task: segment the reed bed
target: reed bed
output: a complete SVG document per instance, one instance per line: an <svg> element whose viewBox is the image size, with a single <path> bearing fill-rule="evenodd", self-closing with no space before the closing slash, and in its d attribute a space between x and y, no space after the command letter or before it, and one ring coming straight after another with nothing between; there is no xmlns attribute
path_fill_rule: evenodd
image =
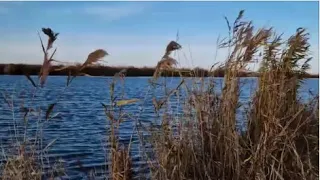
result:
<svg viewBox="0 0 320 180"><path fill-rule="evenodd" d="M306 103L302 103L298 96L298 90L309 67L308 62L312 59L308 55L309 51L308 34L304 28L298 28L295 34L285 41L270 28L255 29L252 23L243 20L244 11L241 11L231 27L230 22L226 19L230 37L220 43L220 48L229 48L229 55L224 64L225 69L224 76L224 84L220 95L212 89L215 85L212 80L207 88L202 87L184 88L189 99L184 105L188 112L194 111L194 114L184 114L178 121L174 121L175 117L170 116L165 106L170 106L169 100L162 104L166 116L162 117L162 127L156 130L152 139L153 150L156 155L156 163L152 169L152 179L291 179L318 179L318 160L319 156L318 141L319 136L318 121L318 96ZM248 108L245 112L246 132L239 132L236 125L240 119L236 116L237 110L242 106L239 102L240 84L238 73L257 56L261 62L260 75L258 79L258 86L253 94Z"/></svg>

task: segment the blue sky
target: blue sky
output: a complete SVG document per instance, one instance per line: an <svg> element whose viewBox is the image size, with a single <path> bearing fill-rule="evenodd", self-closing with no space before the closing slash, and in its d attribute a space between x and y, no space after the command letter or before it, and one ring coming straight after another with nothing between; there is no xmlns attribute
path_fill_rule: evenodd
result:
<svg viewBox="0 0 320 180"><path fill-rule="evenodd" d="M183 2L23 2L0 2L0 21L1 25L0 32L0 63L20 63L39 64L42 60L41 50L37 33L43 27L50 27L55 31L60 33L55 46L58 47L56 59L67 62L83 62L91 51L100 48L107 50L110 56L105 59L109 65L155 66L164 51L166 44L171 40L176 40L177 29L179 32L179 42L183 47L182 51L176 54L175 58L179 60L179 66L184 67L200 66L206 68L219 61L224 61L226 56L226 50L219 50L215 60L216 46L216 41L219 35L223 37L227 35L227 27L223 16L227 16L232 22L241 9L245 9L245 18L253 21L255 27L272 26L280 33L284 32L284 37L290 36L299 27L306 27L310 35L311 48L314 59L311 63L313 72L318 72L318 64L319 38L318 29L319 25L318 12L318 2Z"/></svg>

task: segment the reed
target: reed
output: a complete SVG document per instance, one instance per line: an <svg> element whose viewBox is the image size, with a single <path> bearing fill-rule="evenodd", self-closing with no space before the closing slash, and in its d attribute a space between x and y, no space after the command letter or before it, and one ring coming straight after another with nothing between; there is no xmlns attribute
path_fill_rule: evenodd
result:
<svg viewBox="0 0 320 180"><path fill-rule="evenodd" d="M123 111L122 106L136 102L138 100L132 99L128 100L124 99L124 86L119 98L121 100L115 100L117 99L115 90L115 86L118 81L124 76L125 70L122 70L114 75L113 79L109 86L110 88L109 92L110 92L110 105L101 104L103 105L110 129L107 134L108 142L110 145L108 153L108 161L111 162L111 167L109 170L109 175L111 179L118 180L127 180L132 179L132 161L130 155L131 139L128 145L122 144L119 142L120 130L120 126L126 119L127 121L128 115Z"/></svg>
<svg viewBox="0 0 320 180"><path fill-rule="evenodd" d="M13 147L9 149L5 149L3 152L3 159L5 159L4 163L0 165L2 179L35 179L52 178L64 175L64 169L61 167L59 162L50 162L46 155L51 146L55 143L57 139L54 139L47 144L44 144L44 126L50 122L57 114L53 114L55 106L57 105L61 97L61 93L56 99L54 103L49 104L44 113L42 109L37 107L38 103L35 98L36 94L44 88L47 78L51 72L61 70L59 69L54 69L53 62L61 62L53 59L53 57L57 50L57 47L50 56L48 51L53 48L53 44L57 39L59 33L55 33L51 28L42 28L42 32L48 37L47 46L45 47L42 39L39 32L38 33L42 49L44 55L43 64L40 69L38 81L36 81L30 77L30 72L22 72L33 87L31 91L31 97L29 97L30 105L25 106L24 103L17 105L21 107L17 110L15 102L16 100L7 95L3 96L4 100L12 113L14 132L13 138L15 142L13 142ZM108 54L105 50L99 49L89 54L87 60L80 66L76 66L76 68L67 66L63 68L69 70L69 75L67 79L66 89L69 86L73 79L80 75L84 74L82 71L87 67L99 61ZM29 131L31 124L37 128L34 136ZM14 116L17 114L22 113L23 115L21 119ZM45 165L54 165L48 169L45 169ZM70 76L71 72L70 68L75 72L72 77ZM23 131L21 131L21 121L23 128L22 126Z"/></svg>
<svg viewBox="0 0 320 180"><path fill-rule="evenodd" d="M318 178L318 122L318 96L304 104L298 97L298 90L309 67L308 63L311 59L308 55L309 51L308 34L303 28L298 28L296 33L286 41L281 41L281 37L276 35L272 28L266 29L255 29L252 23L243 20L244 11L241 11L231 27L229 20L226 18L230 37L220 43L220 48L229 48L229 55L224 64L224 84L220 94L212 88L216 85L211 80L208 87L194 85L190 88L184 88L188 96L183 105L186 110L183 115L178 117L166 110L166 106L170 106L170 101L163 101L164 113L162 117L162 127L153 130L153 137L151 141L156 158L156 162L151 169L154 179L233 179L237 180L248 179L313 179ZM261 67L260 75L258 79L258 87L252 95L252 100L247 111L245 111L246 131L240 133L236 126L239 119L235 113L242 106L239 102L240 84L238 74L254 58L258 57L260 53ZM204 84L204 80L200 79L200 84Z"/></svg>

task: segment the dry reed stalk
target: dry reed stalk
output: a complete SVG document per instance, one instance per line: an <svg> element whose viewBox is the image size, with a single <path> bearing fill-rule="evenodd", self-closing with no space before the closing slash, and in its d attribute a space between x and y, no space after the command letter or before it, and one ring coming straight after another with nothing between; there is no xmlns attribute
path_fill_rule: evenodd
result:
<svg viewBox="0 0 320 180"><path fill-rule="evenodd" d="M59 68L54 69L54 71L59 71L68 70L69 74L68 75L67 82L67 86L71 85L70 84L73 80L75 78L78 76L82 75L86 76L90 76L90 75L83 72L83 70L89 66L102 60L105 56L109 55L105 50L101 49L97 49L89 54L85 62L81 65L74 65L66 66Z"/></svg>
<svg viewBox="0 0 320 180"><path fill-rule="evenodd" d="M51 28L42 28L42 32L48 36L49 37L47 45L47 49L46 47L47 50L51 49L54 42L57 38L57 37L59 34L60 33L56 33L51 30Z"/></svg>
<svg viewBox="0 0 320 180"><path fill-rule="evenodd" d="M40 117L37 122L40 126L36 133L35 142L33 143L28 143L27 131L28 115L29 115L36 110L30 108L26 108L22 106L22 110L24 114L23 119L25 123L25 130L24 134L23 145L18 154L11 159L9 159L5 165L1 166L2 172L2 178L7 179L42 179L44 167L44 155L52 144L54 144L57 139L55 139L48 144L49 145L44 146L42 137L43 131L43 125L44 123ZM55 33L49 28L42 28L43 33L48 36L48 41L46 49L39 33L39 37L44 55L43 65L40 70L39 77L41 87L43 87L49 74L52 69L52 61L59 62L59 61L53 59L54 53L55 55L57 49L56 48L50 56L49 51L56 40L59 33ZM107 54L105 50L99 49L89 54L89 55L83 66L79 66L75 69L75 73L78 73L79 69L81 70L87 66L92 64L98 61ZM45 113L45 119L49 120L54 117L50 116L53 109L57 102L49 105L47 110ZM37 86L30 76L26 74L27 78L37 90ZM51 175L52 177L56 172L60 173L62 169L59 169L59 172L52 168ZM33 153L26 153L25 148L32 149L37 149L30 152ZM128 102L118 102L118 105L123 105L127 103L132 103L132 100ZM36 151L41 154L36 155ZM34 96L36 94L33 94L32 101ZM61 96L57 98L58 101ZM79 74L82 75L81 71ZM70 83L68 80L68 84Z"/></svg>
<svg viewBox="0 0 320 180"><path fill-rule="evenodd" d="M121 100L116 101L116 98L114 97L115 89L115 85L117 78L120 74L124 74L127 70L123 70L115 74L110 85L110 97L111 105L109 106L102 104L104 108L106 116L110 122L109 141L111 145L110 150L108 156L111 162L110 175L112 179L119 180L129 180L133 178L132 161L130 155L131 139L128 147L121 146L119 142L119 136L118 138L120 125L124 120L125 116L122 113L122 106L137 102L139 99L129 99L125 100L123 99L124 95L124 87L121 97L120 95ZM115 110L116 106L120 108L119 115ZM120 116L117 119L116 116Z"/></svg>
<svg viewBox="0 0 320 180"><path fill-rule="evenodd" d="M162 70L166 70L170 69L178 63L174 58L170 57L171 52L178 50L182 48L181 45L174 41L172 41L167 45L165 53L161 60L158 63L155 69L155 71L153 75L153 79L157 79L159 77Z"/></svg>
<svg viewBox="0 0 320 180"><path fill-rule="evenodd" d="M37 161L37 158L34 152L28 153L26 151L27 146L23 144L18 147L18 153L17 155L7 159L6 163L4 165L1 169L2 171L2 175L1 179L10 180L22 180L33 179L37 180L38 179L40 180L42 175L42 170L40 166Z"/></svg>
<svg viewBox="0 0 320 180"><path fill-rule="evenodd" d="M243 69L252 58L256 51L268 38L271 30L260 29L255 35L253 31L254 29L251 22L242 21L243 13L245 11L241 11L234 22L232 29L228 24L229 32L233 36L227 42L223 42L220 47L227 47L230 49L230 53L229 57L226 61L225 69L224 84L225 84L222 93L221 106L220 133L218 133L218 137L220 145L220 153L224 152L224 156L221 153L220 160L224 169L221 173L223 178L239 179L240 177L241 166L240 158L241 150L239 142L239 138L236 129L236 112L239 106L239 80L238 75L240 70ZM229 25L229 22L227 18L226 20Z"/></svg>
<svg viewBox="0 0 320 180"><path fill-rule="evenodd" d="M129 154L129 150L127 149L112 149L112 179L115 180L131 180L132 178L132 162Z"/></svg>
<svg viewBox="0 0 320 180"><path fill-rule="evenodd" d="M50 29L52 28L42 28L42 32L49 37L48 38L47 48L44 47L43 42L39 33L39 37L44 55L43 64L40 71L39 75L40 83L41 87L43 87L49 74L51 70L51 62L55 60L52 59L57 49L55 49L53 53L49 57L48 51L51 49L54 42L59 34L60 33L55 33Z"/></svg>
<svg viewBox="0 0 320 180"><path fill-rule="evenodd" d="M302 138L305 137L313 137L314 131L315 118L310 112L306 106L301 104L298 99L297 92L301 82L300 74L306 73L310 59L308 56L309 47L307 34L304 29L298 29L296 34L289 38L286 49L281 51L278 47L281 45L281 36L275 36L274 40L265 48L264 55L264 60L261 69L261 75L259 79L259 90L256 94L252 107L252 113L249 120L248 138L251 143L253 153L251 162L254 165L248 173L252 178L259 172L265 175L266 178L280 178L285 179L289 178L298 179L313 179L315 175L313 167L318 165L305 162L310 158L308 154L312 152L307 150L314 146L314 138ZM302 67L298 67L299 61L305 61ZM288 157L294 157L290 163L288 161ZM306 172L305 168L309 169L310 174ZM268 176L266 171L272 172ZM307 127L311 128L309 130L303 129ZM270 167L271 163L274 166Z"/></svg>
<svg viewBox="0 0 320 180"><path fill-rule="evenodd" d="M104 57L108 55L109 55L105 50L101 49L98 49L92 52L88 55L87 59L82 66L79 71L80 71L87 66L91 64L95 63L99 61Z"/></svg>
<svg viewBox="0 0 320 180"><path fill-rule="evenodd" d="M242 10L231 27L227 19L230 36L228 40L220 45L230 49L230 56L226 59L225 68L224 87L220 98L213 89L193 88L197 92L193 92L186 87L190 101L185 104L186 110L180 123L177 136L172 123L174 118L167 113L162 115L162 126L153 133L152 143L156 157L157 165L152 167L153 179L239 179L243 180L252 179L313 179L318 177L318 163L314 160L319 157L318 150L319 129L318 124L317 104L314 100L309 103L301 103L297 97L299 87L303 76L308 68L310 59L307 55L309 46L307 35L303 29L298 29L296 34L291 37L286 45L285 49L281 52L280 47L283 43L280 37L276 36L272 39L272 29L259 29L255 32L251 22L242 22L243 12ZM261 74L258 79L258 86L247 116L247 131L243 134L239 134L236 129L236 121L240 120L235 116L238 106L240 85L238 76L240 71L251 61L261 48L263 48ZM162 106L158 106L157 111L162 107L167 112L167 103L165 100ZM299 61L304 61L303 65L298 66ZM155 100L156 105L160 104Z"/></svg>

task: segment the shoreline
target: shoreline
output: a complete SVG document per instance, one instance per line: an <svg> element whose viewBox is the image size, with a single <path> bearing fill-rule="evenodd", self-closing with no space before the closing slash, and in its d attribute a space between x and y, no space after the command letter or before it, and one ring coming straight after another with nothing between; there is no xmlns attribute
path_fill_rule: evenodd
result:
<svg viewBox="0 0 320 180"><path fill-rule="evenodd" d="M104 66L98 65L96 66L86 67L88 68L84 69L84 73L89 75L92 77L113 77L115 74L124 69L127 69L126 77L152 77L154 73L155 69L154 67L136 67L130 66L124 67L118 66ZM189 68L180 68L175 71L164 71L163 76L170 77L207 77L211 76L218 77L224 77L224 70L222 69L209 73L209 71L205 69L201 68L187 69ZM41 65L22 64L0 64L0 75L38 75L41 69ZM259 72L239 72L239 75L236 77L259 77ZM50 76L68 76L68 70L64 70L60 71L56 71L50 72ZM319 78L319 74L308 74L302 77L306 78ZM56 65L52 68L60 68L65 66L60 65Z"/></svg>

